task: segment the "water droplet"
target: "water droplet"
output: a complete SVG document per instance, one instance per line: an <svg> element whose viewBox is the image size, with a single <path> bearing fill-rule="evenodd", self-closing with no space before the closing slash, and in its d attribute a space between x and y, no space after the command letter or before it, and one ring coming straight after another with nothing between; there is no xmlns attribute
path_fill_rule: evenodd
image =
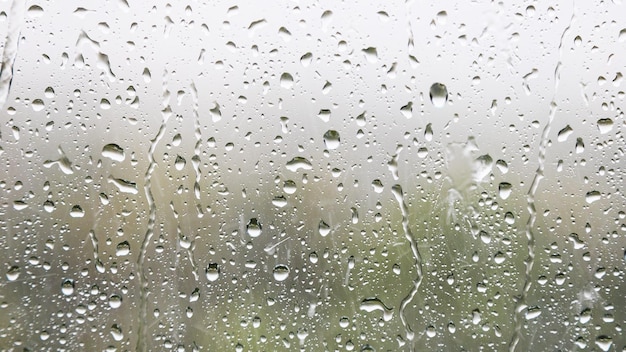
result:
<svg viewBox="0 0 626 352"><path fill-rule="evenodd" d="M541 309L537 307L532 307L534 308L528 308L528 310L526 312L525 317L527 320L531 320L537 318L540 314L541 316Z"/></svg>
<svg viewBox="0 0 626 352"><path fill-rule="evenodd" d="M111 327L110 333L115 341L121 341L124 337L121 327L120 328L117 324L113 324Z"/></svg>
<svg viewBox="0 0 626 352"><path fill-rule="evenodd" d="M284 196L280 195L282 196L275 196L272 200L272 204L277 207L281 208L286 206L288 204L287 200Z"/></svg>
<svg viewBox="0 0 626 352"><path fill-rule="evenodd" d="M175 168L179 171L180 171L184 168L186 164L186 160L182 157L179 155L178 154L175 160Z"/></svg>
<svg viewBox="0 0 626 352"><path fill-rule="evenodd" d="M78 205L74 205L70 211L70 216L76 218L80 218L84 217L85 213L83 209Z"/></svg>
<svg viewBox="0 0 626 352"><path fill-rule="evenodd" d="M444 107L447 102L448 98L448 93L447 88L444 84L440 83L435 83L431 85L429 95L430 93L430 100L434 106L440 108Z"/></svg>
<svg viewBox="0 0 626 352"><path fill-rule="evenodd" d="M123 241L116 246L116 256L125 256L130 254L130 245L128 241Z"/></svg>
<svg viewBox="0 0 626 352"><path fill-rule="evenodd" d="M280 78L280 86L285 89L290 89L293 87L294 81L294 80L291 74L287 73L283 73Z"/></svg>
<svg viewBox="0 0 626 352"><path fill-rule="evenodd" d="M114 144L108 144L103 147L101 155L107 158L117 162L121 162L124 161L125 157L124 149L119 146L120 145Z"/></svg>
<svg viewBox="0 0 626 352"><path fill-rule="evenodd" d="M585 199L588 204L591 204L601 199L601 193L598 191L591 191L586 193Z"/></svg>
<svg viewBox="0 0 626 352"><path fill-rule="evenodd" d="M287 162L286 167L289 171L295 172L300 169L309 170L313 169L312 168L312 164L306 159L302 157L294 157L294 158Z"/></svg>
<svg viewBox="0 0 626 352"><path fill-rule="evenodd" d="M609 132L613 129L613 124L614 126L613 120L609 118L602 118L604 119L599 119L597 122L597 126L601 134L605 134Z"/></svg>
<svg viewBox="0 0 626 352"><path fill-rule="evenodd" d="M375 179L374 181L373 179L372 186L373 188L376 193L382 193L384 190L384 186L380 180L379 179Z"/></svg>
<svg viewBox="0 0 626 352"><path fill-rule="evenodd" d="M300 59L301 64L305 67L308 67L310 64L312 60L313 55L309 52L305 53Z"/></svg>
<svg viewBox="0 0 626 352"><path fill-rule="evenodd" d="M61 286L61 290L64 295L69 296L73 294L74 292L74 286L75 288L74 280L70 279L66 279L62 282Z"/></svg>
<svg viewBox="0 0 626 352"><path fill-rule="evenodd" d="M297 190L297 186L295 182L291 180L288 180L284 182L283 187L283 191L288 194L294 194Z"/></svg>
<svg viewBox="0 0 626 352"><path fill-rule="evenodd" d="M605 335L602 335L597 337L595 342L598 347L602 350L605 351L609 351L613 342L611 338Z"/></svg>
<svg viewBox="0 0 626 352"><path fill-rule="evenodd" d="M20 211L27 208L28 206L28 204L23 201L19 200L17 200L13 202L13 208L16 210Z"/></svg>
<svg viewBox="0 0 626 352"><path fill-rule="evenodd" d="M325 145L329 150L333 150L338 148L340 145L340 136L338 132L334 130L328 130L323 136Z"/></svg>
<svg viewBox="0 0 626 352"><path fill-rule="evenodd" d="M375 47L369 47L367 48L362 50L368 62L372 63L376 63L378 61L378 57L377 50Z"/></svg>
<svg viewBox="0 0 626 352"><path fill-rule="evenodd" d="M558 132L557 139L559 142L563 142L566 141L573 132L573 130L570 125L568 125L566 126Z"/></svg>
<svg viewBox="0 0 626 352"><path fill-rule="evenodd" d="M345 329L346 328L349 326L349 320L348 318L344 316L345 317L341 317L339 321L339 325L340 327Z"/></svg>
<svg viewBox="0 0 626 352"><path fill-rule="evenodd" d="M122 297L114 294L109 297L109 301L108 302L110 307L114 309L116 309L120 307L122 302Z"/></svg>
<svg viewBox="0 0 626 352"><path fill-rule="evenodd" d="M33 110L37 112L42 110L46 107L45 106L44 102L40 99L36 99L32 101L31 106Z"/></svg>
<svg viewBox="0 0 626 352"><path fill-rule="evenodd" d="M256 218L251 218L248 223L246 231L249 236L255 238L261 235L262 231L262 227L261 225Z"/></svg>
<svg viewBox="0 0 626 352"><path fill-rule="evenodd" d="M392 319L393 315L393 310L385 305L380 299L376 298L366 298L361 302L360 306L360 310L367 312L371 312L379 310L383 312L383 320L388 321Z"/></svg>
<svg viewBox="0 0 626 352"><path fill-rule="evenodd" d="M219 277L220 273L220 271L219 267L217 263L210 263L205 270L207 279L212 282L216 281Z"/></svg>
<svg viewBox="0 0 626 352"><path fill-rule="evenodd" d="M290 269L285 265L279 264L281 265L276 265L273 270L273 276L276 281L282 281L286 280L289 275Z"/></svg>
<svg viewBox="0 0 626 352"><path fill-rule="evenodd" d="M18 279L20 275L21 271L19 267L17 266L11 266L8 271L7 270L6 276L9 281L14 281Z"/></svg>
<svg viewBox="0 0 626 352"><path fill-rule="evenodd" d="M324 221L322 219L319 223L318 227L318 231L321 236L324 237L328 235L331 231L331 227Z"/></svg>
<svg viewBox="0 0 626 352"><path fill-rule="evenodd" d="M510 195L512 191L512 186L510 183L506 182L503 182L499 184L499 195L502 200L507 199Z"/></svg>

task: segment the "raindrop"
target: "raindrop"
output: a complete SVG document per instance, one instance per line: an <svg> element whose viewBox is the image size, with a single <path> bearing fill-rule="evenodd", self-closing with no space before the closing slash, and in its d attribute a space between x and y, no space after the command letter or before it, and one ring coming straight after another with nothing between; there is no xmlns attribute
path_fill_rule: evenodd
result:
<svg viewBox="0 0 626 352"><path fill-rule="evenodd" d="M282 88L286 89L290 89L293 87L294 81L294 80L291 74L287 73L283 73L280 78L280 84Z"/></svg>
<svg viewBox="0 0 626 352"><path fill-rule="evenodd" d="M562 142L566 141L573 132L573 129L569 126L571 125L568 125L566 126L558 132L557 139L560 142Z"/></svg>
<svg viewBox="0 0 626 352"><path fill-rule="evenodd" d="M70 211L70 216L76 218L80 218L84 217L85 213L83 209L78 205L74 205Z"/></svg>
<svg viewBox="0 0 626 352"><path fill-rule="evenodd" d="M440 83L433 83L430 88L430 99L432 103L435 107L440 108L444 107L448 99L448 93L447 88L444 84Z"/></svg>
<svg viewBox="0 0 626 352"><path fill-rule="evenodd" d="M210 263L205 270L207 279L212 282L216 281L219 277L220 273L220 271L219 267L217 263Z"/></svg>
<svg viewBox="0 0 626 352"><path fill-rule="evenodd" d="M601 134L605 134L610 132L613 128L614 123L612 119L608 118L602 118L604 119L599 119L597 122L597 127Z"/></svg>
<svg viewBox="0 0 626 352"><path fill-rule="evenodd" d="M121 305L122 301L122 297L114 294L109 297L109 301L108 302L110 307L114 309L119 308Z"/></svg>
<svg viewBox="0 0 626 352"><path fill-rule="evenodd" d="M130 245L128 241L123 241L116 246L116 256L125 256L130 254Z"/></svg>
<svg viewBox="0 0 626 352"><path fill-rule="evenodd" d="M124 161L125 157L125 153L123 148L116 144L108 144L103 147L101 155L107 158L117 162L120 162Z"/></svg>
<svg viewBox="0 0 626 352"><path fill-rule="evenodd" d="M333 150L338 148L340 145L340 136L338 132L334 130L328 130L323 136L325 145L329 150Z"/></svg>
<svg viewBox="0 0 626 352"><path fill-rule="evenodd" d="M74 286L75 288L74 280L70 279L66 279L62 282L61 286L61 290L64 295L69 296L73 294L74 292Z"/></svg>
<svg viewBox="0 0 626 352"><path fill-rule="evenodd" d="M379 310L383 312L383 321L390 321L393 316L393 310L385 305L380 299L376 298L366 298L361 302L360 306L360 310L367 312L371 312Z"/></svg>
<svg viewBox="0 0 626 352"><path fill-rule="evenodd" d="M325 222L322 219L319 223L318 227L318 231L321 236L324 237L328 235L331 231L331 227Z"/></svg>
<svg viewBox="0 0 626 352"><path fill-rule="evenodd" d="M6 276L9 281L14 281L18 279L20 275L21 271L19 267L17 266L11 266L8 271L7 270Z"/></svg>
<svg viewBox="0 0 626 352"><path fill-rule="evenodd" d="M280 208L284 207L288 204L287 200L284 196L280 195L282 196L277 196L272 199L272 204Z"/></svg>
<svg viewBox="0 0 626 352"><path fill-rule="evenodd" d="M121 327L118 326L118 324L113 324L110 331L112 336L115 341L121 341L124 337Z"/></svg>
<svg viewBox="0 0 626 352"><path fill-rule="evenodd" d="M179 171L180 171L184 168L186 164L186 160L182 157L179 155L178 154L175 160L175 168Z"/></svg>
<svg viewBox="0 0 626 352"><path fill-rule="evenodd" d="M512 191L512 186L510 183L506 182L503 182L499 184L499 194L500 198L504 200L508 198L510 195Z"/></svg>
<svg viewBox="0 0 626 352"><path fill-rule="evenodd" d="M287 162L286 166L289 171L295 172L300 169L309 170L313 169L312 168L312 164L306 159L302 157L294 157L294 158Z"/></svg>
<svg viewBox="0 0 626 352"><path fill-rule="evenodd" d="M362 50L368 62L372 63L376 63L378 60L378 56L377 49L374 47L369 47L367 48Z"/></svg>
<svg viewBox="0 0 626 352"><path fill-rule="evenodd" d="M261 235L262 231L262 227L261 225L256 218L251 218L248 223L246 231L249 236L255 238Z"/></svg>
<svg viewBox="0 0 626 352"><path fill-rule="evenodd" d="M294 194L297 190L297 186L295 182L291 180L286 180L283 185L283 191L288 194Z"/></svg>
<svg viewBox="0 0 626 352"><path fill-rule="evenodd" d="M537 318L540 314L541 316L541 309L537 307L532 307L534 308L529 308L526 312L525 317L527 320L531 320Z"/></svg>
<svg viewBox="0 0 626 352"><path fill-rule="evenodd" d="M585 199L588 204L591 204L601 199L601 193L598 191L591 191L586 193Z"/></svg>
<svg viewBox="0 0 626 352"><path fill-rule="evenodd" d="M282 281L286 280L289 275L290 269L285 265L279 264L281 265L276 265L273 270L273 276L276 281Z"/></svg>

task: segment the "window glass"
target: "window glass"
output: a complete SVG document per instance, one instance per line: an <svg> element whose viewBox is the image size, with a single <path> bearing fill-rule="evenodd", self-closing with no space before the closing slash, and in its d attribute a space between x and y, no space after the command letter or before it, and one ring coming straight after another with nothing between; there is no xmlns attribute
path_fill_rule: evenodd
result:
<svg viewBox="0 0 626 352"><path fill-rule="evenodd" d="M626 31L623 1L503 2L484 1L386 2L69 1L60 2L7 0L0 2L0 259L0 347L4 350L198 350L459 351L498 350L523 351L624 350L626 318L626 199L624 194Z"/></svg>

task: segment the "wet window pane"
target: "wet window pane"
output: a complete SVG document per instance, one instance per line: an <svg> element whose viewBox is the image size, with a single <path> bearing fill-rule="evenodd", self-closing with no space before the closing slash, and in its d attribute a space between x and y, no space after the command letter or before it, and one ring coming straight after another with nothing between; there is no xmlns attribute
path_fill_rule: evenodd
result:
<svg viewBox="0 0 626 352"><path fill-rule="evenodd" d="M626 348L626 235L624 82L626 71L626 9L623 1L450 2L266 2L62 1L0 1L0 232L0 347L4 350L35 350L413 351L507 350L514 351L618 351Z"/></svg>

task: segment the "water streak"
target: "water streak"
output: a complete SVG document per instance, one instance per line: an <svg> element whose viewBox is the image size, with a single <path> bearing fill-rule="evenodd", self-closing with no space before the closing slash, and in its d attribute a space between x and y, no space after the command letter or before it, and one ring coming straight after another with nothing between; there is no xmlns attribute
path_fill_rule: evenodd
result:
<svg viewBox="0 0 626 352"><path fill-rule="evenodd" d="M8 98L13 78L14 65L17 54L22 24L23 24L25 16L25 1L21 0L14 0L9 11L8 20L8 26L6 36L4 42L4 49L1 56L0 73L0 108L2 108Z"/></svg>
<svg viewBox="0 0 626 352"><path fill-rule="evenodd" d="M527 298L532 284L532 280L531 276L535 260L535 235L533 231L537 216L535 201L536 196L539 185L544 176L545 165L547 146L549 142L549 136L554 118L557 110L557 95L560 78L560 71L562 66L564 38L569 31L574 20L574 13L575 5L573 0L572 5L572 14L569 23L562 33L560 39L558 50L558 60L554 72L554 90L549 112L549 118L542 132L539 148L538 163L538 167L528 192L527 195L527 207L529 214L525 229L525 233L527 240L528 257L525 261L525 277L522 292L516 304L513 317L514 321L514 332L509 345L509 351L514 352L520 340L523 323L525 319L523 312L527 306Z"/></svg>
<svg viewBox="0 0 626 352"><path fill-rule="evenodd" d="M154 233L154 227L156 220L156 211L157 209L151 187L152 175L157 165L154 155L157 146L164 134L167 122L172 113L169 101L170 97L170 93L168 87L168 73L166 69L164 72L162 85L163 95L163 102L164 108L161 112L162 116L162 122L156 135L151 141L148 154L149 165L144 177L144 190L149 210L148 224L141 246L137 262L138 268L138 275L140 290L140 313L136 351L147 351L146 339L147 329L147 297L149 293L149 283L146 276L145 263L147 248Z"/></svg>
<svg viewBox="0 0 626 352"><path fill-rule="evenodd" d="M400 208L402 216L402 225L404 234L406 239L410 244L411 249L415 262L416 277L413 281L413 287L409 294L402 300L399 313L400 318L405 330L406 336L409 341L414 340L414 333L409 324L405 315L406 307L410 304L417 293L421 284L423 278L422 259L415 239L411 231L408 218L409 214L401 186L398 184L392 186L392 192Z"/></svg>

